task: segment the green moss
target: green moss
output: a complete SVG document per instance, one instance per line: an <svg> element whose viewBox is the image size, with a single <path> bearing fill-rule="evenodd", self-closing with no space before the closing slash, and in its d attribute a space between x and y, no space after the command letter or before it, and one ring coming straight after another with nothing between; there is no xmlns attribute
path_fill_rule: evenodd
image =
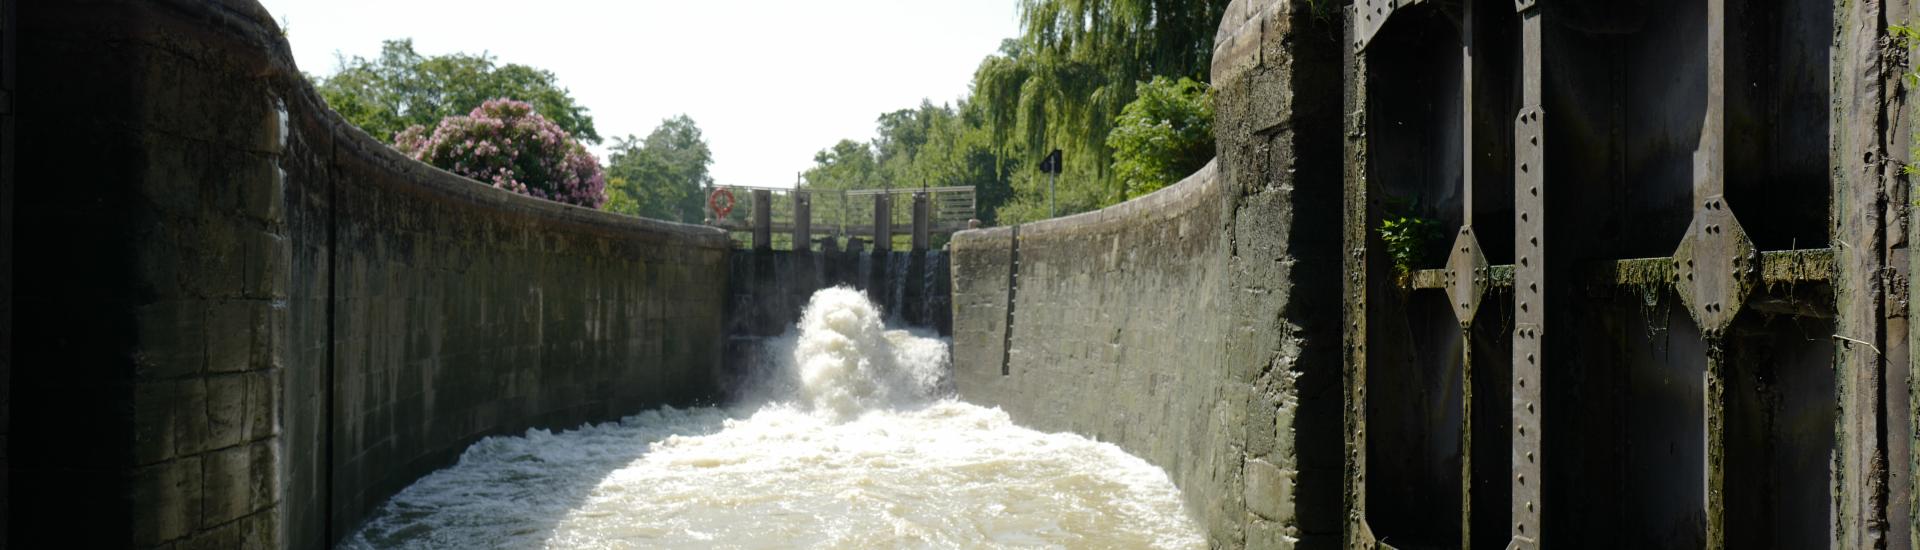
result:
<svg viewBox="0 0 1920 550"><path fill-rule="evenodd" d="M1888 25L1888 32L1894 39L1898 47L1906 54L1904 62L1908 68L1903 75L1903 80L1909 87L1920 88L1920 69L1915 69L1911 60L1915 49L1920 46L1920 30L1911 25ZM1915 159L1920 159L1920 136L1909 136L1909 162L1903 165L1902 172L1907 175L1920 174L1920 166L1911 162ZM1916 199L1914 206L1920 206L1920 199Z"/></svg>

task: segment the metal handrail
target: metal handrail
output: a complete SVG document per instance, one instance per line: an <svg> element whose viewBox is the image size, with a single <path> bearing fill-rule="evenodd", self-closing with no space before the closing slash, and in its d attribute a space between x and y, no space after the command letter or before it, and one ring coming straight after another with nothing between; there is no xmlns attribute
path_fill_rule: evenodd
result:
<svg viewBox="0 0 1920 550"><path fill-rule="evenodd" d="M863 196L883 194L902 195L910 195L922 192L926 192L930 194L940 193L963 192L973 193L975 186L948 186L943 187L899 188L847 190L841 192L849 196Z"/></svg>
<svg viewBox="0 0 1920 550"><path fill-rule="evenodd" d="M974 186L910 187L846 190L819 190L799 188L733 185L717 185L708 190L725 189L731 191L739 205L725 218L708 220L709 225L740 232L752 232L755 224L752 217L762 208L760 194L765 196L769 228L781 233L794 230L797 225L795 218L798 201L794 199L796 192L807 192L810 234L821 237L846 238L871 235L877 229L874 224L875 210L883 200L887 205L888 224L892 226L891 234L908 234L915 223L912 205L895 200L896 196L926 194L928 205L925 226L929 232L943 234L966 228L977 215L978 200ZM858 197L875 197L872 202Z"/></svg>

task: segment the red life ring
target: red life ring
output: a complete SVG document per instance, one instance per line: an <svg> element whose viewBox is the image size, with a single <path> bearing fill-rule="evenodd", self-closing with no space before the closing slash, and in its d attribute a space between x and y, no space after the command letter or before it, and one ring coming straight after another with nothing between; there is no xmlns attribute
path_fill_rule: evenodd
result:
<svg viewBox="0 0 1920 550"><path fill-rule="evenodd" d="M721 219L726 218L733 208L736 202L735 197L728 188L717 188L709 195L709 207L715 214L715 219ZM720 201L724 197L724 204Z"/></svg>

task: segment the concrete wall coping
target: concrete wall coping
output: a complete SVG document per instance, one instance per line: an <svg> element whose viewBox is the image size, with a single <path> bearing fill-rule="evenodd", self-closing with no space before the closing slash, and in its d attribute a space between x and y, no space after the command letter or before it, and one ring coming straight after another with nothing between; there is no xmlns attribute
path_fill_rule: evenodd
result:
<svg viewBox="0 0 1920 550"><path fill-rule="evenodd" d="M1214 198L1214 188L1220 183L1217 174L1217 161L1210 161L1207 165L1179 182L1138 198L1098 210L1023 224L1021 231L1024 236L1035 236L1053 233L1073 233L1102 230L1114 225L1140 223L1142 219L1155 217L1168 218L1190 209L1200 201ZM954 234L953 241L956 247L978 247L990 244L1003 245L1012 232L1012 225L961 231Z"/></svg>
<svg viewBox="0 0 1920 550"><path fill-rule="evenodd" d="M1290 6L1287 0L1233 0L1226 9L1216 35L1211 71L1211 78L1216 87L1240 77L1251 69L1261 66L1264 62L1262 45L1269 26L1282 19L1274 16Z"/></svg>

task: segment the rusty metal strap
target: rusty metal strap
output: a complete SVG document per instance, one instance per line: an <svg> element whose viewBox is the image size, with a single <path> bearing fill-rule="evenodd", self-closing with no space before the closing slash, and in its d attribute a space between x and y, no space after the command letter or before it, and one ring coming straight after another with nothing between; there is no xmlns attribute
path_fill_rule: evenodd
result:
<svg viewBox="0 0 1920 550"><path fill-rule="evenodd" d="M1834 274L1833 249L1817 249L1761 252L1760 282L1764 285L1827 282ZM1581 270L1583 283L1592 286L1643 286L1669 284L1673 277L1673 258L1641 258L1590 263ZM1446 268L1413 271L1402 283L1405 290L1448 290ZM1496 265L1489 268L1488 288L1511 289L1514 283L1512 265Z"/></svg>

